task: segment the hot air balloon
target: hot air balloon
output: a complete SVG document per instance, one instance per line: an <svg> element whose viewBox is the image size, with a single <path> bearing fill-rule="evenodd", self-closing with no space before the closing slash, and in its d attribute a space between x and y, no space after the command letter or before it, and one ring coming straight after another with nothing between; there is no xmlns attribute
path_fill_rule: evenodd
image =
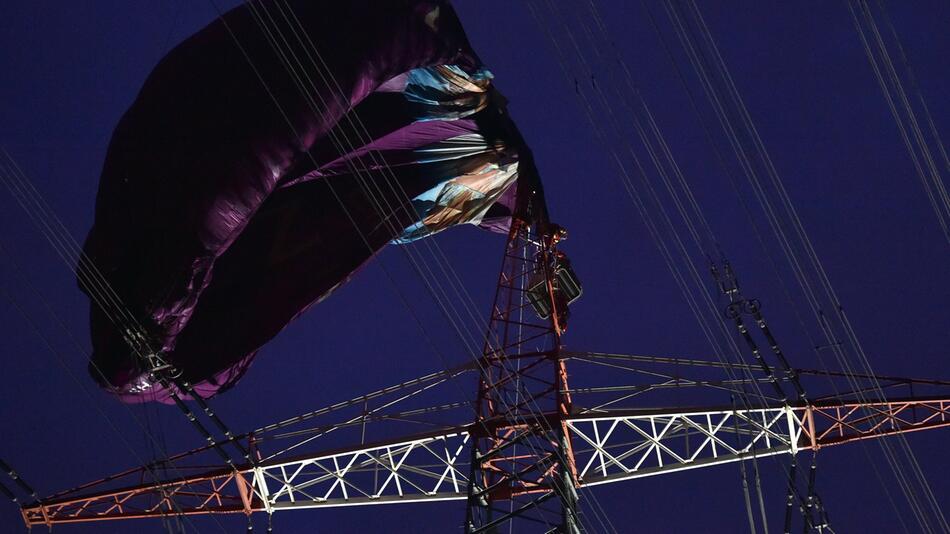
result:
<svg viewBox="0 0 950 534"><path fill-rule="evenodd" d="M431 0L321 2L291 1L293 17L277 20L260 17L253 2L230 11L173 49L155 68L113 133L100 180L94 222L83 249L114 291L124 311L142 326L141 335L205 398L232 387L247 370L258 350L310 306L323 300L386 244L412 242L458 224L476 224L494 231L507 231L515 205L532 193L535 212L544 208L532 159L486 69L472 49L450 4ZM169 401L169 388L155 381L129 347L130 333L113 305L97 306L102 288L81 279L80 286L92 297L91 324L93 347L89 372L125 402Z"/></svg>

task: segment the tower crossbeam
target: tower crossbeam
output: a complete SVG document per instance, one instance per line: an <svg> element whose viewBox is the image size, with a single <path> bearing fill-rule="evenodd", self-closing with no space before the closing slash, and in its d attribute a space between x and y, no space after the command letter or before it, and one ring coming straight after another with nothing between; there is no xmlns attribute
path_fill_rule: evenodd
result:
<svg viewBox="0 0 950 534"><path fill-rule="evenodd" d="M465 500L470 464L467 452L473 432L480 431L471 424L422 434L239 467L235 472L224 466L188 476L37 502L23 507L24 520L30 526L112 519L156 517L179 514L265 513L323 507L427 502L442 500ZM728 408L605 410L596 413L544 414L551 421L562 421L571 433L578 487L599 485L775 455L790 454L867 439L950 426L950 397L896 399L863 403L828 400L802 406L788 405L736 410ZM519 432L519 427L498 427L499 431Z"/></svg>

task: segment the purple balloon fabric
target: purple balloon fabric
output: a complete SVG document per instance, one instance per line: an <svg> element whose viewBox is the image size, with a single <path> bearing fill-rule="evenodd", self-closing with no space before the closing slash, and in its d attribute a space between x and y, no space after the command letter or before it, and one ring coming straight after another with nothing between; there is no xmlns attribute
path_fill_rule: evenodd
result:
<svg viewBox="0 0 950 534"><path fill-rule="evenodd" d="M448 2L433 0L319 2L302 0L270 4L255 2L234 9L175 48L157 66L114 131L100 181L94 223L83 249L117 294L124 308L143 326L148 341L206 398L230 387L244 374L258 349L307 308L330 294L387 243L411 241L464 222L506 232L519 192L529 180L533 191L539 189L529 153ZM93 347L89 373L125 402L170 401L170 392L151 380L127 345L128 333L116 307L95 305L100 292L79 280L92 299L91 320Z"/></svg>

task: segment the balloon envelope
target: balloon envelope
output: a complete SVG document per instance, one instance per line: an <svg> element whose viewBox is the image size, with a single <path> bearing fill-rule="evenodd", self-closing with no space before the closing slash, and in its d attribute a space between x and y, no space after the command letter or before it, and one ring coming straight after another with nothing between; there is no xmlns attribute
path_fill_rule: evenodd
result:
<svg viewBox="0 0 950 534"><path fill-rule="evenodd" d="M230 387L244 374L259 348L308 307L324 299L387 243L407 243L461 223L506 232L521 190L540 191L531 158L485 68L471 48L451 7L446 1L315 1L245 4L229 12L172 50L156 67L113 133L100 181L94 223L83 249L119 298L111 299L80 270L80 285L92 299L91 324L93 344L90 373L125 402L168 401L170 392L153 380L128 346L137 331L205 398Z"/></svg>

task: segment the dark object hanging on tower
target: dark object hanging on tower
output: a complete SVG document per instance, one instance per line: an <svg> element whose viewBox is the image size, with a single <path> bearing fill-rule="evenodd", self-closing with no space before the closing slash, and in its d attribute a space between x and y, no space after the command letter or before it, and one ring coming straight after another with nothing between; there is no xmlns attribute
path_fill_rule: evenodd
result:
<svg viewBox="0 0 950 534"><path fill-rule="evenodd" d="M529 201L533 217L545 218L544 201L531 156L492 83L492 74L479 62L449 2L430 0L320 2L293 0L280 6L294 17L256 17L279 6L260 1L235 8L172 50L153 71L113 133L100 182L94 223L83 249L120 298L124 309L143 327L142 338L204 398L234 386L261 347L310 306L324 299L386 244L411 242L460 223L507 233L513 213ZM93 304L91 314L93 349L89 372L126 402L169 401L169 391L149 376L147 365L129 349L129 330L117 307ZM271 43L261 25L278 21L289 42ZM81 278L81 286L95 301L99 291ZM282 60L298 58L296 79Z"/></svg>

